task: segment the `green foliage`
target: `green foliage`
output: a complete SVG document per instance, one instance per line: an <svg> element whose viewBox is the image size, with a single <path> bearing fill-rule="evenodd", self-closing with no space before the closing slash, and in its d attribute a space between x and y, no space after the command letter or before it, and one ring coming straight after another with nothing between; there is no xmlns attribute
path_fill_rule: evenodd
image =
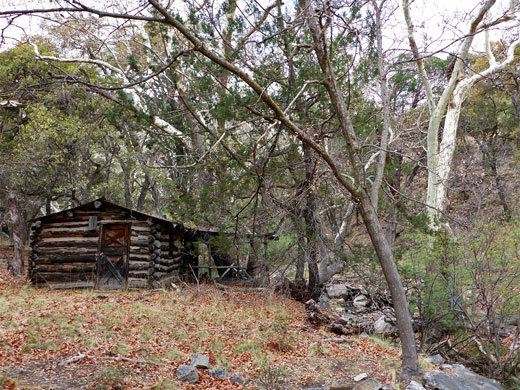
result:
<svg viewBox="0 0 520 390"><path fill-rule="evenodd" d="M460 232L455 237L442 234L429 235L424 233L407 234L404 238L405 243L399 261L400 269L414 293L410 300L412 310L416 310L421 318L423 347L428 348L429 343L449 334L457 348L445 350L447 354L452 354L455 359L462 356L480 370L484 371L489 375L502 379L515 375L514 370L520 362L520 352L510 350L507 346L508 341L498 336L512 319L517 318L520 302L520 220L514 219L509 222L499 222L483 225L477 225L472 232Z"/></svg>

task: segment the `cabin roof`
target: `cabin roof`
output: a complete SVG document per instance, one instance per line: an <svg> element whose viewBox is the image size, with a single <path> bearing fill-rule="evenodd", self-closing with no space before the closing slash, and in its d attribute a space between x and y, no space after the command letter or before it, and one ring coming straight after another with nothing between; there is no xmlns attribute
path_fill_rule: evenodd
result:
<svg viewBox="0 0 520 390"><path fill-rule="evenodd" d="M44 221L50 218L64 214L71 211L84 209L95 208L95 203L100 202L105 205L117 208L128 211L130 214L130 216L139 216L147 218L151 218L154 220L171 225L180 225L170 220L153 214L135 210L108 201L102 197L72 208L67 209L43 216L34 218L32 221L40 220Z"/></svg>

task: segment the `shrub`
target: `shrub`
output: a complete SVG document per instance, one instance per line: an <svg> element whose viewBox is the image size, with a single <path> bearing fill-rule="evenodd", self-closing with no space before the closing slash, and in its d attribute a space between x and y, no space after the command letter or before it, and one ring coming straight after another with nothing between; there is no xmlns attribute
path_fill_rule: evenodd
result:
<svg viewBox="0 0 520 390"><path fill-rule="evenodd" d="M431 350L436 349L453 358L474 367L488 375L505 381L514 382L518 380L520 363L519 323L520 291L520 220L504 223L495 223L477 226L470 232L463 232L453 236L442 234L429 235L424 233L416 233L405 238L399 258L399 265L413 292L410 299L411 307L420 316L422 349Z"/></svg>

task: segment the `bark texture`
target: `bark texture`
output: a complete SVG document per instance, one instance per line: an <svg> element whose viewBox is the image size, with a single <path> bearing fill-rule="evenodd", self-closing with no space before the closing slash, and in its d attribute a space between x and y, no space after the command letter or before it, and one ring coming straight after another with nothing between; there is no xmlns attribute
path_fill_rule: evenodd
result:
<svg viewBox="0 0 520 390"><path fill-rule="evenodd" d="M23 221L18 200L16 196L13 192L9 192L7 200L11 223L12 225L13 253L13 257L8 263L8 273L21 277L24 276L25 268L24 264L23 251L24 246L23 237Z"/></svg>

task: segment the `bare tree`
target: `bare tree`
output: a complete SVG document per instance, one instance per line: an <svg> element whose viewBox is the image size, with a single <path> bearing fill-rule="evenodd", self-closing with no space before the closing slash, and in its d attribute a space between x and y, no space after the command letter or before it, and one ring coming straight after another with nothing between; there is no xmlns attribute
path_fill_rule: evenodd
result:
<svg viewBox="0 0 520 390"><path fill-rule="evenodd" d="M421 80L425 88L427 101L430 115L427 138L427 151L428 185L426 203L430 220L431 227L437 230L441 228L441 219L447 208L447 190L457 138L458 125L462 104L475 84L493 74L502 70L519 58L515 53L516 48L520 45L520 39L515 40L508 48L506 57L501 63L497 62L491 50L488 29L499 24L513 19L518 11L518 5L515 1L511 2L511 6L505 14L493 20L485 21L497 0L488 0L481 5L471 23L465 36L461 38L460 44L456 52L449 80L438 99L435 98L424 64L424 55L420 52L415 38L413 22L410 13L409 0L403 0L403 10L408 29L408 38ZM475 36L485 31L486 47L486 53L489 63L489 67L483 71L471 75L467 66L471 47ZM444 118L444 124L441 132L441 125Z"/></svg>

